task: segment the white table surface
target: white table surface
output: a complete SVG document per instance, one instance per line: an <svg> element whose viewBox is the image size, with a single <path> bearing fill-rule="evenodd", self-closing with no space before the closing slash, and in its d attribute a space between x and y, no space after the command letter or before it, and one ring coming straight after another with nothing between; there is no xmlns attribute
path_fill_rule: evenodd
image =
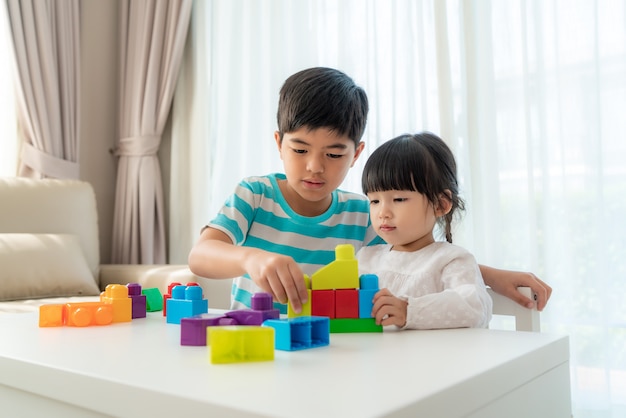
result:
<svg viewBox="0 0 626 418"><path fill-rule="evenodd" d="M527 417L569 415L569 350L567 337L538 333L469 329L342 334L331 334L330 346L292 352L276 350L275 361L214 365L209 362L207 347L180 346L180 325L167 324L160 311L128 323L86 328L38 328L38 314L9 314L0 316L0 405L13 403L13 408L35 409L50 404L47 416L54 416L55 409L85 408L75 416L86 416L87 409L105 415L125 417L260 416L285 417L360 417L405 416L444 417L483 416L481 408L500 402L507 408L519 408L520 401L509 395L522 387L536 387L544 375L552 377L541 400L534 391ZM563 398L563 405L544 414L544 406Z"/></svg>

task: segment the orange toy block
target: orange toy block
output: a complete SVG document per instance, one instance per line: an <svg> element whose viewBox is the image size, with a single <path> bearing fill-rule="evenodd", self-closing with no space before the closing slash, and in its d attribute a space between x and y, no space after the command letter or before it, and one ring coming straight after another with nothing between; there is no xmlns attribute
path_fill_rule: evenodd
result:
<svg viewBox="0 0 626 418"><path fill-rule="evenodd" d="M65 305L65 311L66 325L69 326L81 327L97 325L108 325L113 322L114 310L113 305L102 302L81 302L79 303L69 303Z"/></svg>
<svg viewBox="0 0 626 418"><path fill-rule="evenodd" d="M359 289L358 261L355 257L354 247L349 244L336 245L335 252L335 260L317 271L311 276L312 290L343 289Z"/></svg>
<svg viewBox="0 0 626 418"><path fill-rule="evenodd" d="M130 322L132 319L132 301L128 295L128 290L127 286L119 284L111 284L106 286L105 291L101 296L101 302L112 305L113 309L113 322Z"/></svg>
<svg viewBox="0 0 626 418"><path fill-rule="evenodd" d="M48 304L40 306L39 311L39 327L57 327L65 325L64 308L65 304Z"/></svg>

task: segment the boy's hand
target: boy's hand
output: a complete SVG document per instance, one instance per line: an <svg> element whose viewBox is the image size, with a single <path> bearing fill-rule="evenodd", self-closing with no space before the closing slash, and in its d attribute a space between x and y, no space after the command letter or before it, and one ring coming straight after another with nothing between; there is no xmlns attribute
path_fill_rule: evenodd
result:
<svg viewBox="0 0 626 418"><path fill-rule="evenodd" d="M537 310L542 311L546 305L552 293L552 288L532 273L487 268L487 275L483 274L484 282L496 292L509 298L521 305L530 308L534 308L534 301L521 294L517 289L519 287L530 287L534 296L536 294ZM483 266L481 266L481 274L483 271Z"/></svg>
<svg viewBox="0 0 626 418"><path fill-rule="evenodd" d="M291 257L265 251L259 251L247 258L245 268L247 272L258 287L271 294L275 300L281 303L285 303L290 302L294 312L300 313L302 309L302 305L307 302L308 295L303 273L298 265Z"/></svg>
<svg viewBox="0 0 626 418"><path fill-rule="evenodd" d="M395 296L387 289L383 288L376 293L373 300L372 316L376 319L376 324L385 326L388 325L395 325L401 328L406 325L408 302Z"/></svg>

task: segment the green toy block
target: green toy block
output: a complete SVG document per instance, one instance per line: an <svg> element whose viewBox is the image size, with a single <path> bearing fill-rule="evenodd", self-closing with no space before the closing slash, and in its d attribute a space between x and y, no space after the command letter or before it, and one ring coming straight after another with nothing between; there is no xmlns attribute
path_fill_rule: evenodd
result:
<svg viewBox="0 0 626 418"><path fill-rule="evenodd" d="M377 325L374 318L343 318L339 319L330 319L330 333L348 333L371 332L382 332L384 328L380 325Z"/></svg>
<svg viewBox="0 0 626 418"><path fill-rule="evenodd" d="M159 311L163 310L163 296L158 288L148 288L142 290L142 294L146 296L146 312L152 312Z"/></svg>
<svg viewBox="0 0 626 418"><path fill-rule="evenodd" d="M353 246L349 244L336 245L335 252L335 260L317 271L311 276L311 290L353 289L358 289L360 285L359 281L358 264Z"/></svg>
<svg viewBox="0 0 626 418"><path fill-rule="evenodd" d="M273 327L233 325L235 326L227 326L207 327L207 345L209 348L209 357L212 364L220 364L244 362L270 361L274 360L275 340L275 331Z"/></svg>

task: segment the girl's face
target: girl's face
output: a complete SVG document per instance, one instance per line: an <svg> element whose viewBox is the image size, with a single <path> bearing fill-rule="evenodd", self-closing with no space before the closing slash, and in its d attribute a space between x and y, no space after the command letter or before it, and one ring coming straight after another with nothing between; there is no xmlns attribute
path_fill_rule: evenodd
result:
<svg viewBox="0 0 626 418"><path fill-rule="evenodd" d="M371 192L367 194L370 201L370 213L371 221L378 235L393 246L393 250L400 251L416 251L434 242L433 230L438 216L445 214L445 210L435 208L424 195L416 191L407 191L392 190L386 191Z"/></svg>
<svg viewBox="0 0 626 418"><path fill-rule="evenodd" d="M292 209L303 216L318 216L325 212L331 204L331 194L343 181L347 173L363 150L364 143L360 143L356 148L354 142L348 136L341 136L326 128L320 128L312 130L303 127L293 132L285 133L281 143L279 133L275 132L275 138L285 170L286 181L280 183L281 191Z"/></svg>

